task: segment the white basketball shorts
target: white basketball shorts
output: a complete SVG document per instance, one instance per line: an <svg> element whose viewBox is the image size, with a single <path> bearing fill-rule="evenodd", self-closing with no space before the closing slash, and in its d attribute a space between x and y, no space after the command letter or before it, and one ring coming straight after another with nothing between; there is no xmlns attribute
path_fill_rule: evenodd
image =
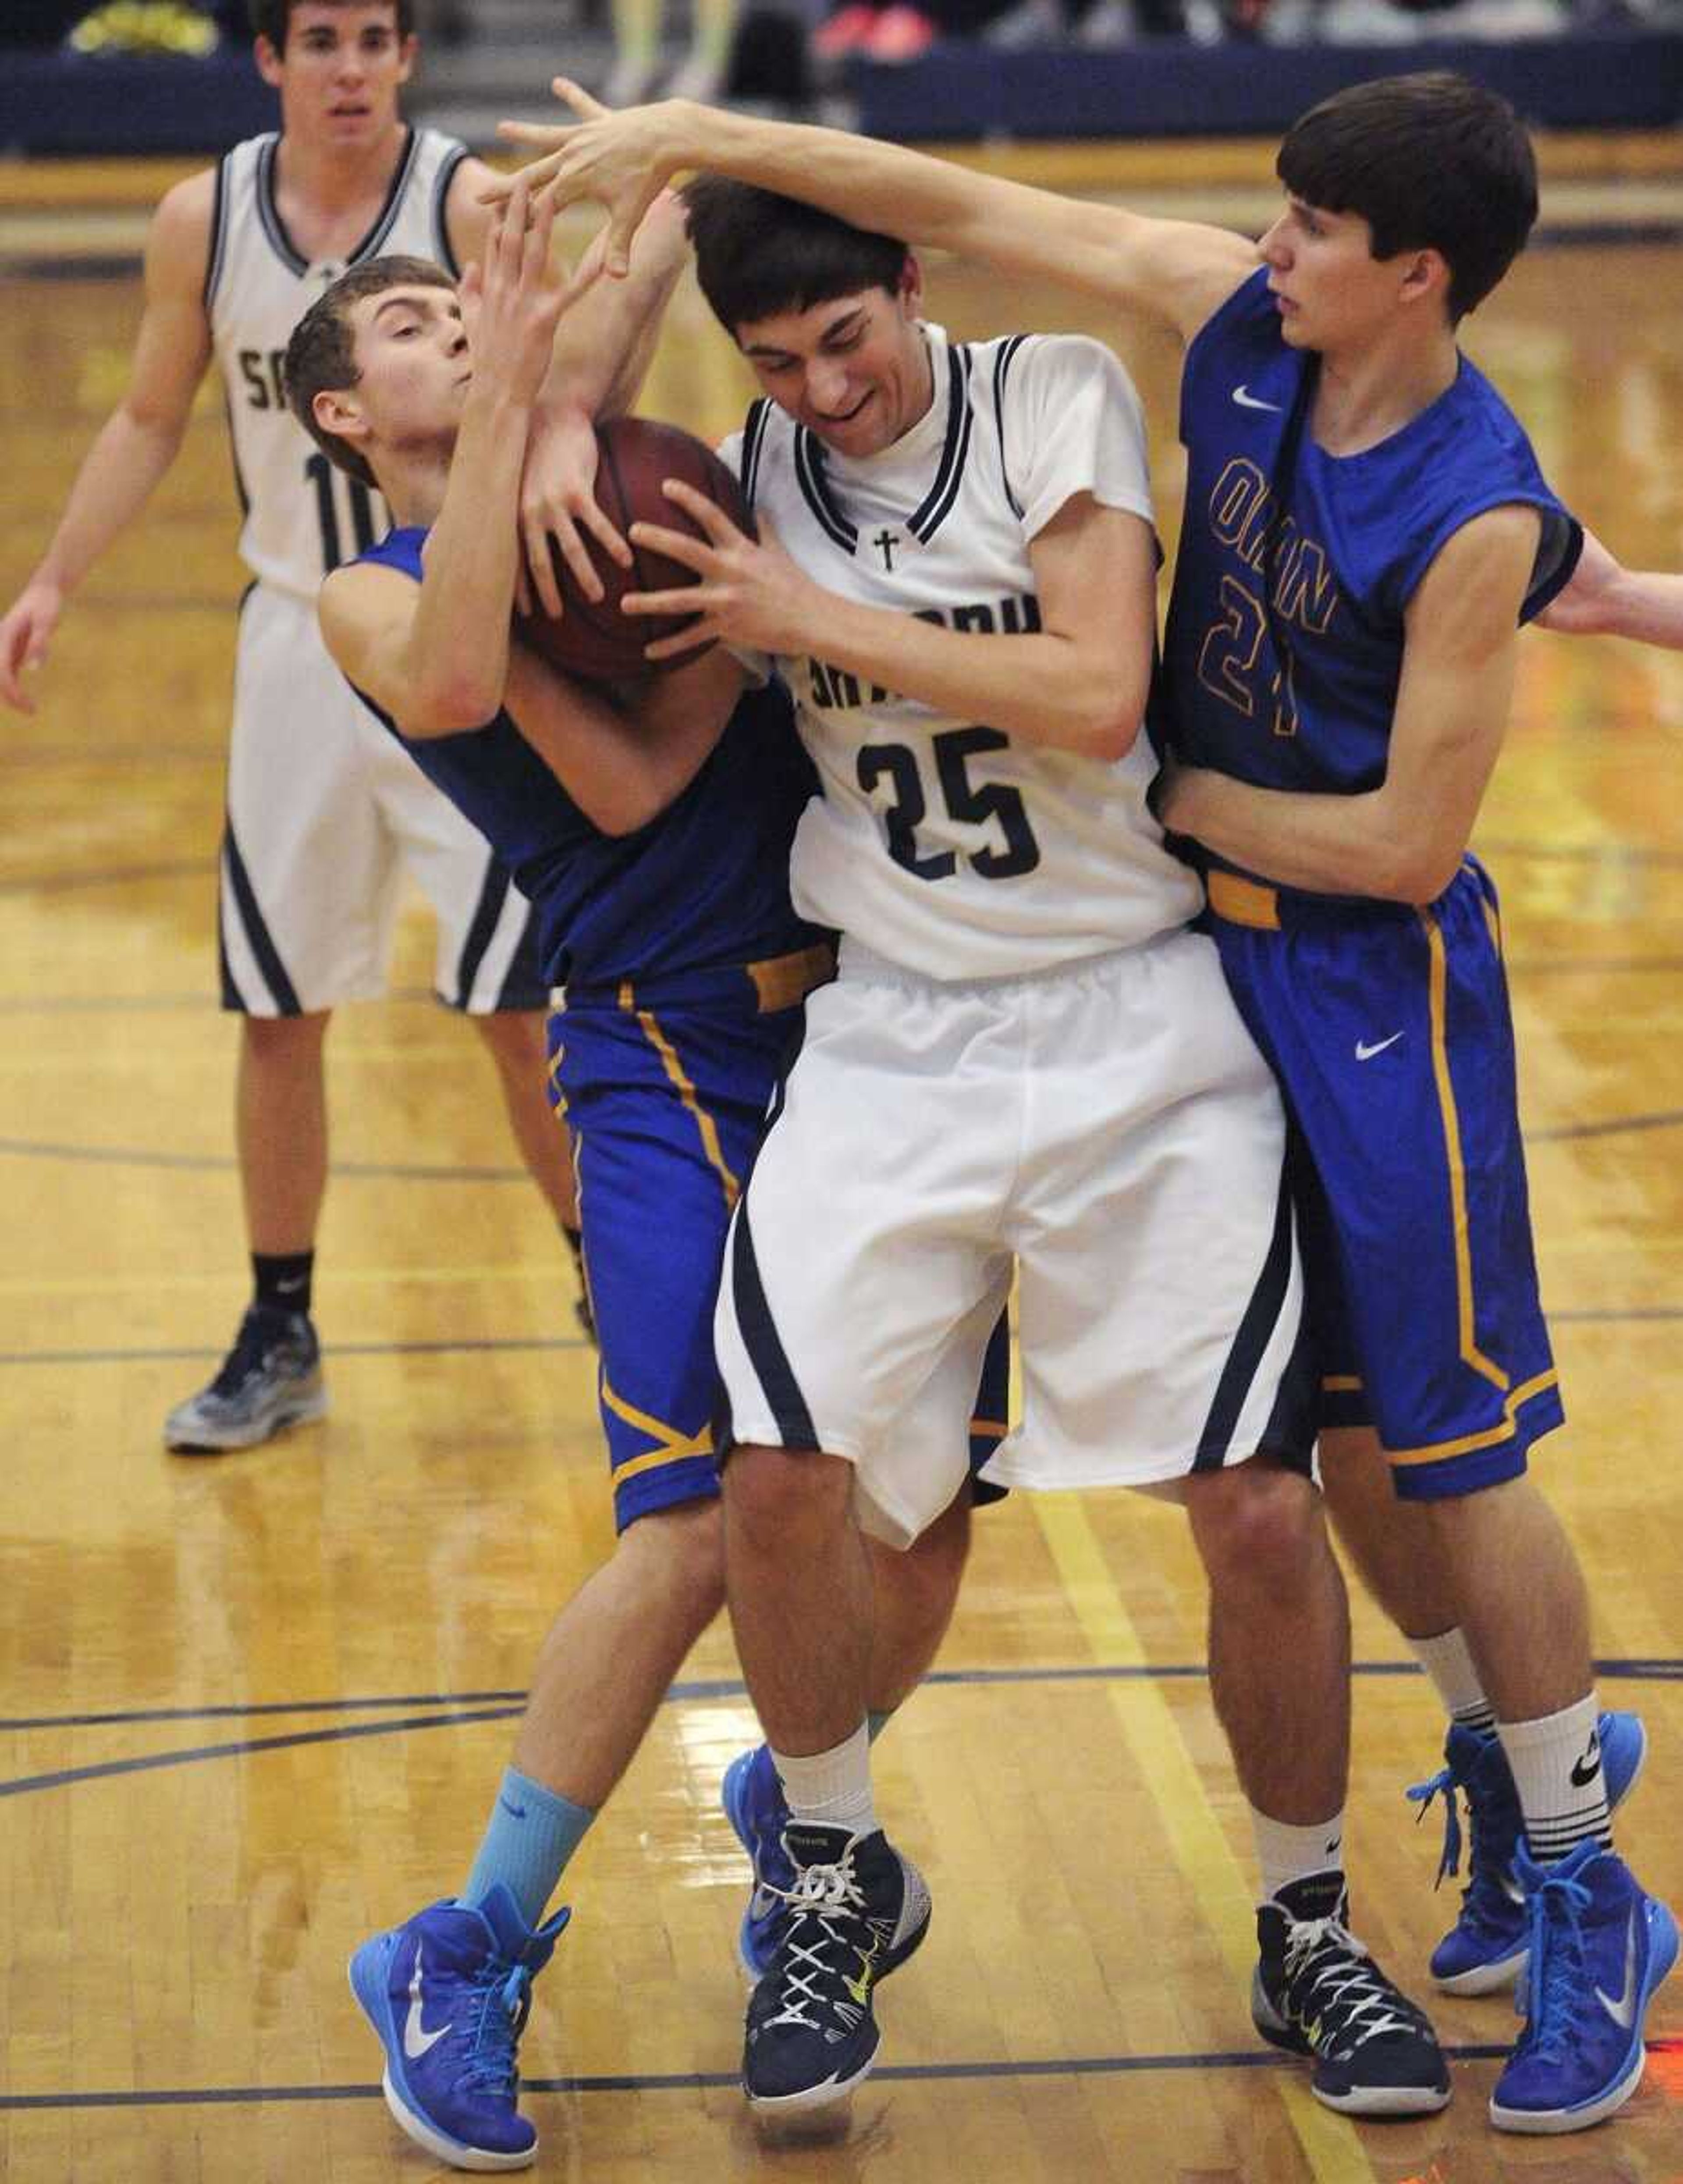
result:
<svg viewBox="0 0 1683 2184"><path fill-rule="evenodd" d="M988 1329L1017 1272L1022 1415L982 1474L1008 1487L1152 1485L1263 1453L1309 1469L1314 1393L1279 1095L1226 990L1214 944L1202 933L1182 933L1039 977L953 984L907 974L844 941L838 980L809 997L807 1032L732 1225L715 1330L734 1444L819 1448L855 1463L861 1522L904 1545L947 1507L964 1474L967 1414ZM933 1385L949 1390L951 1431L919 1433L914 1447L891 1429Z"/></svg>
<svg viewBox="0 0 1683 2184"><path fill-rule="evenodd" d="M547 1005L530 931L530 910L480 833L424 776L395 737L358 700L325 648L313 605L258 585L247 593L240 617L219 916L223 1006L258 1017L314 1011L382 994L404 871L414 875L436 913L436 988L442 1000L474 1014Z"/></svg>

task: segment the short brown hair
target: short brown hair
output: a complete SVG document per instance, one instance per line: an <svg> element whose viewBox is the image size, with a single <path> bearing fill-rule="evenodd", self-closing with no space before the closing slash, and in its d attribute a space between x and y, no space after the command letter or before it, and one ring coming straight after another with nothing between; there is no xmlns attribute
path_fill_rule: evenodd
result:
<svg viewBox="0 0 1683 2184"><path fill-rule="evenodd" d="M376 490L377 482L365 459L339 436L321 427L314 413L314 396L320 391L351 390L360 380L350 315L357 303L395 288L423 286L456 289L456 281L441 265L423 258L394 254L370 260L342 274L308 309L294 328L285 354L283 376L288 404L298 421L335 465Z"/></svg>
<svg viewBox="0 0 1683 2184"><path fill-rule="evenodd" d="M1539 210L1535 157L1528 133L1512 106L1498 95L1453 72L1431 72L1385 77L1351 86L1321 102L1292 125L1280 149L1275 170L1288 191L1305 203L1330 213L1353 213L1368 220L1375 260L1429 247L1439 253L1450 268L1449 315L1457 321L1491 292L1524 246Z"/></svg>
<svg viewBox="0 0 1683 2184"><path fill-rule="evenodd" d="M265 37L278 53L284 51L292 14L303 0L248 0L247 12L254 36ZM414 0L390 0L395 10L396 28L399 40L407 40L415 31ZM367 0L317 0L317 4L336 5L367 4Z"/></svg>

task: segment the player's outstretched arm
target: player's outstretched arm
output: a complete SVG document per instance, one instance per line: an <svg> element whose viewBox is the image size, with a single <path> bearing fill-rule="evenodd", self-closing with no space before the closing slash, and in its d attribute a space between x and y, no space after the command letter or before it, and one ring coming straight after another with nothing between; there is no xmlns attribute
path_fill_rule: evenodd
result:
<svg viewBox="0 0 1683 2184"><path fill-rule="evenodd" d="M972 173L947 161L839 131L752 119L680 99L611 113L564 77L553 86L580 119L572 128L504 122L501 133L544 154L526 173L569 202L590 198L609 212L608 271L620 271L639 223L658 189L679 172L706 168L817 205L861 228L952 252L1019 276L1050 277L1117 307L1166 320L1188 338L1258 263L1254 247L1237 234L1196 224L1153 219Z"/></svg>
<svg viewBox="0 0 1683 2184"><path fill-rule="evenodd" d="M0 702L27 713L35 708L24 677L42 666L64 607L101 554L145 504L179 449L212 346L203 298L214 188L214 174L208 171L176 186L163 200L151 224L145 254L145 303L128 391L93 442L75 478L59 525L41 562L0 626Z"/></svg>
<svg viewBox="0 0 1683 2184"><path fill-rule="evenodd" d="M1508 504L1480 515L1454 534L1436 556L1406 609L1403 661L1384 783L1355 796L1269 790L1203 769L1171 769L1154 801L1164 825L1262 877L1298 889L1425 905L1443 892L1461 865L1505 732L1514 678L1519 615L1535 562L1541 521L1534 509Z"/></svg>
<svg viewBox="0 0 1683 2184"><path fill-rule="evenodd" d="M1536 626L1560 633L1618 636L1667 649L1683 649L1683 574L1627 571L1594 534L1586 530L1582 554L1571 581L1536 618Z"/></svg>
<svg viewBox="0 0 1683 2184"><path fill-rule="evenodd" d="M496 217L482 258L468 269L459 295L472 369L442 508L427 538L423 581L418 588L399 571L361 563L333 572L322 587L318 613L328 648L349 680L392 716L407 736L423 738L480 727L496 716L508 671L509 631L519 563L516 511L529 426L569 288L550 252L554 205L530 209L523 187ZM335 395L318 394L330 426Z"/></svg>
<svg viewBox="0 0 1683 2184"><path fill-rule="evenodd" d="M525 547L525 579L547 614L558 619L564 608L550 540L588 599L599 599L603 593L588 541L627 567L630 551L595 500L595 420L628 414L642 388L665 307L688 254L680 206L670 198L656 204L638 237L623 281L596 281L607 250L605 234L594 239L573 278L575 301L561 320L530 433L520 496L520 531ZM498 180L483 163L468 159L457 170L445 212L458 261L466 265L482 248L493 209L486 192Z"/></svg>

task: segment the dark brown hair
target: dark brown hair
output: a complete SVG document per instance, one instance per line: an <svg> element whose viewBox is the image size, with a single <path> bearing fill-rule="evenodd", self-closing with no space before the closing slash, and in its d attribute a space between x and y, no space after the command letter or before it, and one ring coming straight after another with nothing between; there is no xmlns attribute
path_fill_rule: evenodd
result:
<svg viewBox="0 0 1683 2184"><path fill-rule="evenodd" d="M335 465L376 490L378 483L364 457L335 433L323 429L314 414L314 396L319 392L353 389L362 376L355 358L351 313L357 303L397 287L437 287L454 290L457 284L443 267L427 259L395 254L370 260L342 274L308 309L292 331L284 358L283 378L288 404L297 419Z"/></svg>

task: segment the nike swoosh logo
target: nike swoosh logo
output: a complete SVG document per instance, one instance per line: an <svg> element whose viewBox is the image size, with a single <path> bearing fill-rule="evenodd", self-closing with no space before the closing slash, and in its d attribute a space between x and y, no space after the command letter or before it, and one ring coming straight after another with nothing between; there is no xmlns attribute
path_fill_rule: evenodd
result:
<svg viewBox="0 0 1683 2184"><path fill-rule="evenodd" d="M1593 1735L1585 1753L1572 1765L1569 1778L1575 1786L1585 1787L1596 1779L1602 1769L1602 1755L1597 1735Z"/></svg>
<svg viewBox="0 0 1683 2184"><path fill-rule="evenodd" d="M1633 1913L1629 1922L1623 1992L1617 2003L1597 1986L1596 1992L1597 1997L1614 2022L1627 2032L1632 2027L1635 2018L1636 1943L1636 1914Z"/></svg>
<svg viewBox="0 0 1683 2184"><path fill-rule="evenodd" d="M522 1805L517 1805L509 1801L508 1797L499 1793L498 1802L502 1808L517 1819L523 1819L527 1817L528 1808Z"/></svg>
<svg viewBox="0 0 1683 2184"><path fill-rule="evenodd" d="M1358 1040L1354 1050L1355 1058L1360 1063L1374 1057L1397 1042L1406 1034L1400 1030L1385 1039L1371 1044Z"/></svg>
<svg viewBox="0 0 1683 2184"><path fill-rule="evenodd" d="M422 1952L418 1945L414 1973L408 1988L410 2000L403 2026L403 2046L406 2059L414 2061L424 2058L435 2045L452 2030L451 2023L429 2033L424 2027L422 2011Z"/></svg>
<svg viewBox="0 0 1683 2184"><path fill-rule="evenodd" d="M1251 396L1246 387L1241 385L1232 391L1232 400L1239 406L1252 410L1280 413L1283 406Z"/></svg>

